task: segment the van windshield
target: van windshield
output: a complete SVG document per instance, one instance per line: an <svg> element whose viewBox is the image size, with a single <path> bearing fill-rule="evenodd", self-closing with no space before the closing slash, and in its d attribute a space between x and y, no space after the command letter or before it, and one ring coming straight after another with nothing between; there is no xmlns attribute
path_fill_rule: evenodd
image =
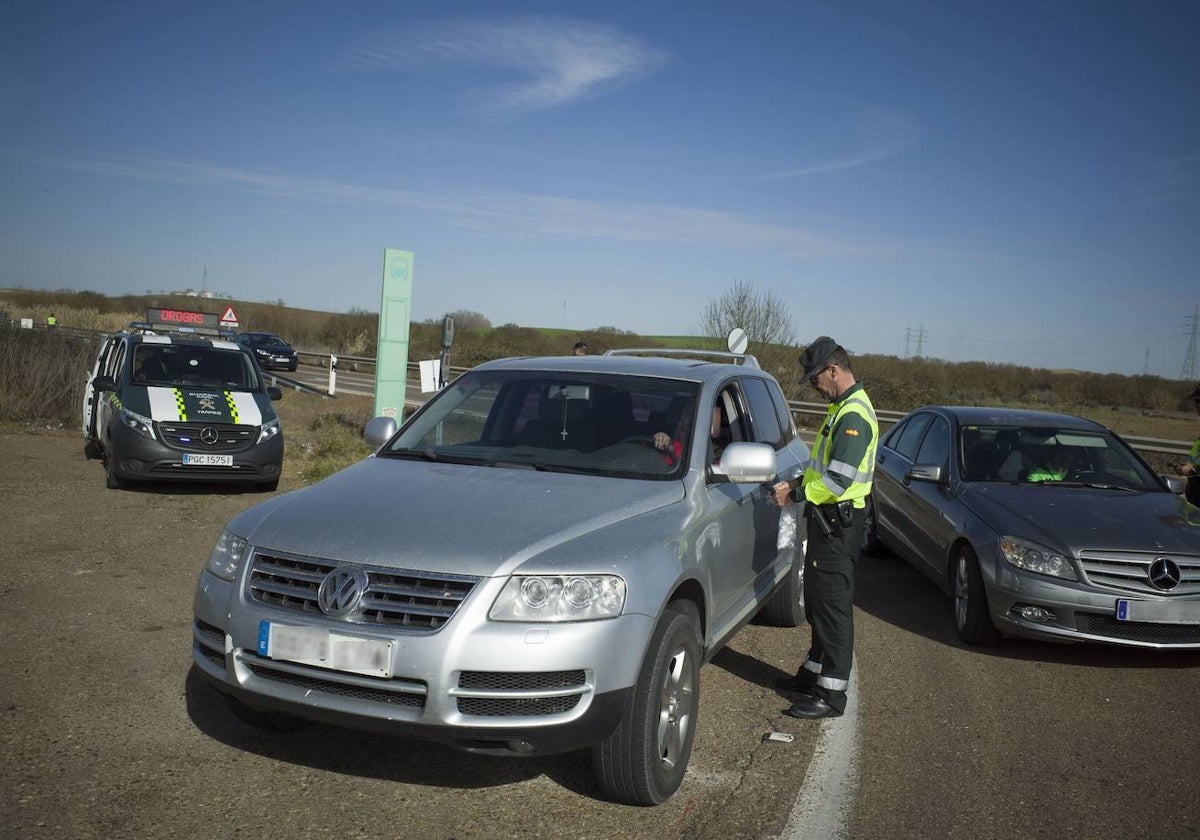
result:
<svg viewBox="0 0 1200 840"><path fill-rule="evenodd" d="M135 384L159 387L187 387L223 390L250 391L258 390L258 377L249 355L241 351L198 346L140 344L135 348L132 379Z"/></svg>

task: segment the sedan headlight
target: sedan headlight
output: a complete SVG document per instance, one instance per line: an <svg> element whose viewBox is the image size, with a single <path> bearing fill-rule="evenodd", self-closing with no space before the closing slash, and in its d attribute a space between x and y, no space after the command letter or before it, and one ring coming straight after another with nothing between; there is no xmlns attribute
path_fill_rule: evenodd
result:
<svg viewBox="0 0 1200 840"><path fill-rule="evenodd" d="M1073 564L1069 558L1039 545L1008 536L1000 537L999 545L1002 556L1010 565L1030 572L1072 580L1078 580Z"/></svg>
<svg viewBox="0 0 1200 840"><path fill-rule="evenodd" d="M232 581L235 576L247 550L248 544L246 540L226 530L221 534L211 552L205 567L212 575L227 581Z"/></svg>
<svg viewBox="0 0 1200 840"><path fill-rule="evenodd" d="M258 443L261 443L270 439L279 434L281 428L279 420L277 418L263 424L260 428Z"/></svg>
<svg viewBox="0 0 1200 840"><path fill-rule="evenodd" d="M126 408L122 407L120 411L120 422L127 427L141 435L154 441L155 437L152 420Z"/></svg>
<svg viewBox="0 0 1200 840"><path fill-rule="evenodd" d="M492 606L489 617L497 621L564 622L603 619L621 615L626 596L626 586L624 580L614 575L590 575L566 576L544 575L540 576L515 576L510 578Z"/></svg>

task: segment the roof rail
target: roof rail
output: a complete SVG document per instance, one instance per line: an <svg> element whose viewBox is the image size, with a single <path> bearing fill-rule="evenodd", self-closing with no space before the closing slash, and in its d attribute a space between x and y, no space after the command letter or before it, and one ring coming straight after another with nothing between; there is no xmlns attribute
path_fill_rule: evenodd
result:
<svg viewBox="0 0 1200 840"><path fill-rule="evenodd" d="M668 348L616 348L607 350L603 355L646 355L664 357L684 357L718 359L734 364L741 364L749 367L760 368L758 361L754 355L734 353L730 351Z"/></svg>

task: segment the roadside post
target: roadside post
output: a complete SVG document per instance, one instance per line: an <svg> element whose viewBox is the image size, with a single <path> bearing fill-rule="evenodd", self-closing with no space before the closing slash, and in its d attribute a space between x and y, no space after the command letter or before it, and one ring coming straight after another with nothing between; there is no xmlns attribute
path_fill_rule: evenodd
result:
<svg viewBox="0 0 1200 840"><path fill-rule="evenodd" d="M331 354L330 361L328 389L327 393L332 396L335 395L336 375L338 361L336 354Z"/></svg>
<svg viewBox="0 0 1200 840"><path fill-rule="evenodd" d="M414 253L406 250L385 249L377 348L374 416L392 417L399 426L403 421L406 394Z"/></svg>
<svg viewBox="0 0 1200 840"><path fill-rule="evenodd" d="M454 334L454 320L452 316L446 315L443 320L442 329L441 352L438 389L444 388L446 384L447 372L449 368L450 349L452 345Z"/></svg>

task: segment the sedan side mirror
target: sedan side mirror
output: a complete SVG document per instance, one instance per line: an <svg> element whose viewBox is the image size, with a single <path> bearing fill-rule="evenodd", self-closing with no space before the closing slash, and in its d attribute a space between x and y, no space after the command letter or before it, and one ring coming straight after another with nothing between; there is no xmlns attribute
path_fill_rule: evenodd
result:
<svg viewBox="0 0 1200 840"><path fill-rule="evenodd" d="M935 483L941 483L943 479L943 469L942 465L925 464L915 464L907 471L906 478L910 480L925 481Z"/></svg>
<svg viewBox="0 0 1200 840"><path fill-rule="evenodd" d="M393 417L381 416L370 419L365 427L364 438L367 443L376 448L382 445L396 433L397 425Z"/></svg>
<svg viewBox="0 0 1200 840"><path fill-rule="evenodd" d="M1160 477L1164 482L1169 490L1177 495L1185 493L1186 487L1186 480L1181 476L1170 474L1162 474Z"/></svg>

